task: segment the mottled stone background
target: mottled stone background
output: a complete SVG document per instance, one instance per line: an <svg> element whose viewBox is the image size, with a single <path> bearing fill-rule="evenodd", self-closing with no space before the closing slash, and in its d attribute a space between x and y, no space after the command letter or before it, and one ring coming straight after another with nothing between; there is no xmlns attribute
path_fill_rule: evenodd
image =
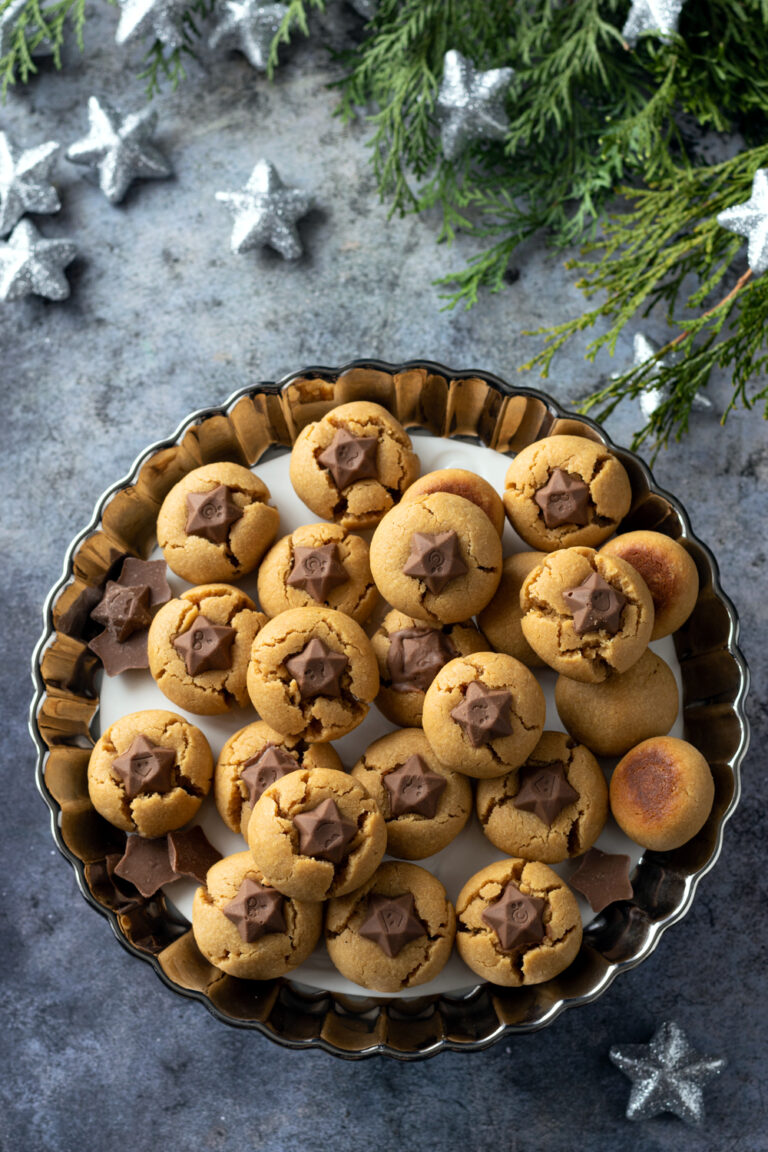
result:
<svg viewBox="0 0 768 1152"><path fill-rule="evenodd" d="M712 416L695 416L688 439L659 456L656 477L686 503L696 532L712 546L741 617L743 646L752 668L753 750L744 767L744 798L726 833L722 857L701 885L693 909L640 968L623 976L596 1004L568 1013L546 1030L471 1056L447 1055L417 1066L380 1059L349 1065L320 1053L287 1053L258 1035L222 1027L197 1004L175 996L115 942L108 924L79 898L72 870L53 847L46 808L34 789L34 752L25 727L31 688L27 670L45 594L60 572L63 554L105 486L123 475L146 443L168 434L192 408L221 402L236 387L311 364L335 364L356 356L436 358L458 369L482 366L511 378L537 345L520 331L572 315L583 304L560 255L534 243L520 253L518 282L470 312L444 312L432 281L471 254L472 246L436 247L434 219L389 219L370 178L365 125L343 126L327 83L337 74L321 49L303 44L292 51L271 87L238 56L214 58L178 91L159 98L160 142L175 165L175 180L134 186L123 207L113 209L84 175L61 159L57 173L64 209L37 222L47 236L73 236L81 252L70 272L73 297L63 305L34 300L0 306L3 611L0 685L5 713L3 826L4 1054L0 1146L14 1152L233 1150L488 1149L512 1152L544 1149L767 1150L766 1105L766 741L766 427L756 413L734 412L723 431ZM0 108L0 124L27 145L53 138L68 144L85 133L87 95L98 93L133 108L143 100L136 49L118 50L112 40L118 14L105 7L88 21L85 56L70 48L62 75L47 69ZM630 1084L606 1059L610 1044L646 1041L660 1020L677 1019L701 1051L728 1057L729 1069L707 1089L708 1121L697 1133L669 1116L634 1126L623 1118ZM301 226L307 256L293 266L266 252L234 257L229 250L230 217L213 193L239 187L262 154L276 161L287 181L313 189L320 207ZM575 347L557 366L548 387L560 401L574 404L612 364L588 366ZM610 424L616 439L627 444L639 415L630 404ZM360 25L342 8L325 20L336 43ZM721 410L730 390L724 379L712 391ZM630 360L629 337L616 350L620 367Z"/></svg>

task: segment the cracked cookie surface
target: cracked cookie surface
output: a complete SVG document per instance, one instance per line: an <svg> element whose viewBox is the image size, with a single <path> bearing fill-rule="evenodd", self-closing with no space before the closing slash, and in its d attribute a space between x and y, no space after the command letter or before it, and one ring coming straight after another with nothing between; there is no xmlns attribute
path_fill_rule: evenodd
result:
<svg viewBox="0 0 768 1152"><path fill-rule="evenodd" d="M461 468L445 468L428 473L413 482L402 497L404 503L438 492L445 492L460 496L473 502L487 514L500 537L503 533L505 522L504 505L498 493L486 480L475 473Z"/></svg>
<svg viewBox="0 0 768 1152"><path fill-rule="evenodd" d="M520 604L520 590L526 578L546 557L546 553L525 551L513 554L503 560L501 581L492 601L478 614L478 625L495 649L514 657L529 667L541 666L543 662L526 641L522 631L522 610Z"/></svg>
<svg viewBox="0 0 768 1152"><path fill-rule="evenodd" d="M694 560L680 543L660 533L644 530L621 534L601 547L600 554L621 558L638 571L648 587L653 601L655 617L651 640L659 639L679 629L686 621L695 607L699 588L699 576Z"/></svg>

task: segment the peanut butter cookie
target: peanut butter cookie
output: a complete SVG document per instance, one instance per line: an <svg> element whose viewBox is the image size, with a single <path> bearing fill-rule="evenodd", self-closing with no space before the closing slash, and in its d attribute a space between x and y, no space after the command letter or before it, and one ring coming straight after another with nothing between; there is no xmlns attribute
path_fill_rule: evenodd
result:
<svg viewBox="0 0 768 1152"><path fill-rule="evenodd" d="M485 479L470 471L458 468L447 468L437 470L422 476L413 482L403 495L402 502L406 503L424 496L439 492L451 493L469 500L483 510L489 518L500 536L504 533L505 515L503 502L497 492Z"/></svg>
<svg viewBox="0 0 768 1152"><path fill-rule="evenodd" d="M546 552L520 552L507 557L503 562L501 579L498 589L490 603L478 615L478 623L482 631L496 650L514 657L529 667L541 666L543 662L526 641L522 629L522 609L520 603L520 590L526 578L546 557Z"/></svg>
<svg viewBox="0 0 768 1152"><path fill-rule="evenodd" d="M620 558L636 569L646 583L653 601L655 617L651 640L655 640L670 634L678 629L686 622L696 603L699 587L698 571L692 557L676 540L657 532L641 530L622 534L601 547L601 554Z"/></svg>
<svg viewBox="0 0 768 1152"><path fill-rule="evenodd" d="M700 831L710 814L714 798L714 781L707 761L695 747L683 740L666 736L645 740L627 753L616 767L611 780L609 793L611 810L616 821L628 837L644 847L660 852L673 850L688 842Z"/></svg>

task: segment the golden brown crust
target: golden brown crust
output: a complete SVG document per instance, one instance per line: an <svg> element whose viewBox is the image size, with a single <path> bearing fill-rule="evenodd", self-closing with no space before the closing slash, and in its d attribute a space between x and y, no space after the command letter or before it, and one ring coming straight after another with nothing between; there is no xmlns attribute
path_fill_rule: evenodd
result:
<svg viewBox="0 0 768 1152"><path fill-rule="evenodd" d="M692 558L682 545L669 537L657 532L639 530L617 536L601 548L601 554L620 558L637 570L648 587L653 602L655 617L651 640L656 640L678 630L689 617L696 603L699 587L698 571Z"/></svg>
<svg viewBox="0 0 768 1152"><path fill-rule="evenodd" d="M625 755L614 771L609 790L611 810L622 831L634 841L655 851L670 851L686 843L700 831L709 816L714 798L714 781L707 761L693 745L674 737L656 737L642 742Z"/></svg>
<svg viewBox="0 0 768 1152"><path fill-rule="evenodd" d="M511 555L503 561L501 578L498 589L490 603L478 614L478 625L494 649L514 657L529 667L538 667L544 664L525 639L522 629L522 611L520 603L520 592L525 579L547 557L545 552L520 552Z"/></svg>
<svg viewBox="0 0 768 1152"><path fill-rule="evenodd" d="M433 471L417 479L405 492L403 498L403 503L428 495L439 492L451 493L467 499L482 509L490 519L500 537L503 533L505 522L505 514L503 502L497 492L485 479L470 471L458 468L447 468Z"/></svg>

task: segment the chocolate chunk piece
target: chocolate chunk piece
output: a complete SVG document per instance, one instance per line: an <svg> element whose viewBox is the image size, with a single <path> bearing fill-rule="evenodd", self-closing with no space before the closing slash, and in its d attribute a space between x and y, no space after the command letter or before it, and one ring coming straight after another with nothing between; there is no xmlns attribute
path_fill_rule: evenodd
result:
<svg viewBox="0 0 768 1152"><path fill-rule="evenodd" d="M395 817L408 813L415 813L431 819L435 816L440 797L447 784L446 778L437 773L433 772L419 755L414 754L393 771L384 775L383 782L389 795L391 816Z"/></svg>
<svg viewBox="0 0 768 1152"><path fill-rule="evenodd" d="M545 900L523 894L517 885L510 881L505 887L499 899L482 912L481 917L495 932L503 951L512 951L527 945L539 943L546 935L543 919Z"/></svg>
<svg viewBox="0 0 768 1152"><path fill-rule="evenodd" d="M209 841L202 827L196 825L190 829L169 832L167 837L170 865L174 872L174 878L187 877L204 885L208 869L222 858L222 855Z"/></svg>
<svg viewBox="0 0 768 1152"><path fill-rule="evenodd" d="M146 669L148 665L148 653L147 648L148 630L143 630L135 633L123 642L119 641L106 629L89 642L88 646L101 661L106 674L111 677L132 669Z"/></svg>
<svg viewBox="0 0 768 1152"><path fill-rule="evenodd" d="M253 807L266 788L277 780L299 768L297 757L281 746L269 742L259 754L246 760L240 772L240 777L248 789L248 802Z"/></svg>
<svg viewBox="0 0 768 1152"><path fill-rule="evenodd" d="M318 547L304 547L298 546L294 548L294 563L291 572L287 578L286 583L304 590L318 602L322 604L326 599L329 591L333 588L347 582L348 578L347 572L339 560L337 543L332 542Z"/></svg>
<svg viewBox="0 0 768 1152"><path fill-rule="evenodd" d="M317 455L318 463L329 470L338 489L342 490L349 485L362 479L377 477L377 459L378 437L355 437L347 430L341 427L336 432L330 444Z"/></svg>
<svg viewBox="0 0 768 1152"><path fill-rule="evenodd" d="M462 728L465 735L473 747L477 748L496 738L510 735L513 731L510 719L512 696L509 691L501 689L492 689L476 681L472 681L467 688L464 699L460 704L451 710L451 716Z"/></svg>
<svg viewBox="0 0 768 1152"><path fill-rule="evenodd" d="M100 602L91 613L91 618L105 627L112 637L121 643L138 631L148 629L152 616L150 609L150 589L148 585L125 586L115 581L109 581Z"/></svg>
<svg viewBox="0 0 768 1152"><path fill-rule="evenodd" d="M437 534L414 532L411 538L411 549L410 554L402 570L405 574L422 580L432 594L439 594L451 580L466 573L469 569L461 556L458 537L454 529Z"/></svg>
<svg viewBox="0 0 768 1152"><path fill-rule="evenodd" d="M114 776L122 782L127 800L132 800L138 795L153 792L163 793L169 791L173 784L173 768L176 762L176 750L158 745L143 735L135 737L128 749L112 761L111 770Z"/></svg>
<svg viewBox="0 0 768 1152"><path fill-rule="evenodd" d="M201 614L197 616L190 628L185 632L173 640L173 646L184 660L187 672L192 677L209 670L229 670L232 666L232 648L236 633L234 627L214 625L208 618Z"/></svg>
<svg viewBox="0 0 768 1152"><path fill-rule="evenodd" d="M227 485L221 484L206 493L188 493L186 498L187 518L185 529L187 535L199 536L215 544L222 544L227 541L231 525L243 517L243 509L233 501L231 489Z"/></svg>
<svg viewBox="0 0 768 1152"><path fill-rule="evenodd" d="M328 797L312 810L293 816L293 823L299 834L299 850L301 854L327 860L337 866L343 860L348 846L357 833L357 824L343 817L334 801Z"/></svg>
<svg viewBox="0 0 768 1152"><path fill-rule="evenodd" d="M390 958L396 957L408 942L426 935L425 925L415 914L414 896L409 892L396 897L389 897L376 893L370 893L368 900L368 914L358 931L359 935L374 942Z"/></svg>
<svg viewBox="0 0 768 1152"><path fill-rule="evenodd" d="M331 649L320 639L312 638L300 653L285 660L285 667L296 682L302 699L314 698L318 696L333 697L341 696L340 676L348 666L347 657Z"/></svg>
<svg viewBox="0 0 768 1152"><path fill-rule="evenodd" d="M150 590L150 605L152 609L158 608L169 600L171 596L171 590L167 580L165 560L147 561L132 557L127 557L123 563L117 583L126 586L147 585Z"/></svg>
<svg viewBox="0 0 768 1152"><path fill-rule="evenodd" d="M170 863L166 836L155 839L146 839L137 835L128 835L123 856L114 865L113 872L118 876L134 885L143 897L150 898L164 885L176 879L176 875Z"/></svg>
<svg viewBox="0 0 768 1152"><path fill-rule="evenodd" d="M565 524L585 525L589 522L590 504L590 493L588 485L580 478L572 475L560 468L554 468L546 484L534 492L534 500L540 508L547 528L555 528Z"/></svg>
<svg viewBox="0 0 768 1152"><path fill-rule="evenodd" d="M86 628L91 612L101 599L101 589L91 586L85 586L79 591L65 611L61 613L56 622L56 628L58 632L78 639L85 638L83 634Z"/></svg>
<svg viewBox="0 0 768 1152"><path fill-rule="evenodd" d="M450 638L438 630L427 628L407 628L392 633L389 637L390 644L387 656L387 662L393 690L404 692L416 690L425 692L445 663L457 656L458 652Z"/></svg>
<svg viewBox="0 0 768 1152"><path fill-rule="evenodd" d="M242 940L247 943L253 943L265 935L277 933L285 931L286 925L283 911L284 897L276 890L264 886L251 877L246 876L239 888L236 897L222 908L224 915L235 924Z"/></svg>
<svg viewBox="0 0 768 1152"><path fill-rule="evenodd" d="M90 615L96 622L106 624L105 630L91 640L88 646L100 659L107 675L114 676L131 669L144 669L148 667L147 641L148 627L155 610L170 599L171 592L166 577L165 561L145 561L131 557L125 557L117 581L108 581L103 595Z"/></svg>
<svg viewBox="0 0 768 1152"><path fill-rule="evenodd" d="M593 572L579 585L563 592L563 599L573 614L574 630L580 635L591 630L604 630L613 635L620 630L621 613L627 601L624 595L604 580L598 572Z"/></svg>
<svg viewBox="0 0 768 1152"><path fill-rule="evenodd" d="M521 810L531 812L546 824L550 826L562 810L579 798L579 794L569 783L567 779L565 765L558 761L546 765L532 766L524 766L519 773L519 789L512 802L515 807Z"/></svg>
<svg viewBox="0 0 768 1152"><path fill-rule="evenodd" d="M630 856L622 854L609 854L593 847L581 859L577 869L570 878L569 883L586 897L595 913L599 913L608 905L616 901L631 899L634 893L629 877Z"/></svg>

